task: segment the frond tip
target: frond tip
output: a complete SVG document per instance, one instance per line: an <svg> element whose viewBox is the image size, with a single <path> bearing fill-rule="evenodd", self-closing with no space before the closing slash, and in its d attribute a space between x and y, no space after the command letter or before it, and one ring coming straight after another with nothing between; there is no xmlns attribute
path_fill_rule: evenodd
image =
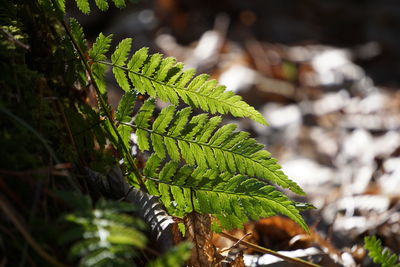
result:
<svg viewBox="0 0 400 267"><path fill-rule="evenodd" d="M191 117L191 108L187 108L177 111L175 106L169 106L163 109L150 128L150 119L155 108L153 100L147 100L143 105L136 117L133 127L136 128L136 133L138 137L138 145L141 150L150 150L150 143L157 155L163 160L168 155L172 160L179 161L183 158L187 164L204 168L216 169L222 172L228 172L236 174L242 174L257 178L262 181L268 181L289 189L298 194L305 194L303 190L293 181L288 178L281 170L277 162L263 146L250 137L248 132L235 132L236 125L230 124L219 127L222 119L218 116L209 118L208 114L202 114Z"/></svg>
<svg viewBox="0 0 400 267"><path fill-rule="evenodd" d="M163 58L161 54L148 55L148 48L143 48L135 52L131 59L126 63L126 57L131 45L131 39L127 38L120 42L115 51L112 60L113 72L117 81L124 91L130 91L127 75L136 90L143 94L147 94L153 97L157 97L164 101L174 104L178 104L180 100L193 107L201 109L212 114L230 114L236 117L246 117L265 125L267 124L264 118L259 112L242 100L242 98L231 91L227 91L225 86L219 85L216 80L209 80L209 75L203 74L195 76L195 71L191 69L183 71L183 63L177 63L175 59L171 57ZM108 64L106 61L101 63Z"/></svg>

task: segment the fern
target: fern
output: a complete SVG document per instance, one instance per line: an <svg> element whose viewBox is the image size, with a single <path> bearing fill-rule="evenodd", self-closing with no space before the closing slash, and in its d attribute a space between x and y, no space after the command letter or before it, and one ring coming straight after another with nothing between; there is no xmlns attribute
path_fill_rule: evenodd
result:
<svg viewBox="0 0 400 267"><path fill-rule="evenodd" d="M188 213L195 211L196 212L213 214L218 220L222 228L229 229L239 227L245 222L251 219L255 220L263 217L267 217L279 214L285 215L292 219L305 229L308 228L300 215L295 203L271 186L256 179L245 176L240 174L236 175L228 172L220 172L210 169L205 169L188 165L180 166L178 162L170 161L161 166L162 160L154 153L149 159L143 173L148 179L146 183L147 188L151 194L158 195L170 214L181 217Z"/></svg>
<svg viewBox="0 0 400 267"><path fill-rule="evenodd" d="M71 237L79 240L75 242L71 249L70 253L72 257L80 259L80 266L132 266L132 261L136 256L138 249L144 249L146 242L146 238L141 231L145 228L143 222L124 213L133 211L132 205L126 203L110 202L101 199L96 205L95 209L91 208L92 204L90 199L86 196L80 194L63 192L58 194L70 203L75 203L76 212L65 216L65 220L74 224L68 231L61 235L60 241L64 243L70 241Z"/></svg>
<svg viewBox="0 0 400 267"><path fill-rule="evenodd" d="M381 241L374 236L366 236L364 239L365 244L365 248L369 251L368 255L372 258L374 263L379 264L383 267L400 267L400 263L398 263L398 257L390 251L390 249L382 247Z"/></svg>
<svg viewBox="0 0 400 267"><path fill-rule="evenodd" d="M75 0L77 6L80 11L85 14L89 14L91 10L89 0ZM109 5L107 0L95 0L95 4L101 11L105 11L109 9ZM126 0L112 0L112 1L117 8L122 8L126 6L125 1ZM58 2L56 2L58 6L63 13L65 13L65 0L55 0Z"/></svg>
<svg viewBox="0 0 400 267"><path fill-rule="evenodd" d="M107 37L100 33L92 47L88 52L89 57L94 61L106 60L106 55L105 55L108 51L110 47L110 46L112 35L107 36ZM95 62L92 62L91 67L92 72L95 78L97 86L98 86L101 93L104 94L106 93L105 72L107 68L104 64L100 64Z"/></svg>
<svg viewBox="0 0 400 267"><path fill-rule="evenodd" d="M154 54L150 56L147 48L143 48L135 52L135 53L125 65L126 58L131 46L132 39L128 38L121 41L114 52L112 59L113 72L118 83L126 92L130 90L128 76L137 91L143 94L147 94L153 97L157 97L166 102L178 104L180 100L193 107L199 108L212 114L230 114L236 117L247 117L262 124L267 124L262 115L252 107L242 100L242 98L230 91L226 91L224 86L218 85L217 80L209 80L209 75L203 74L194 77L195 71L191 69L182 72L183 67L183 63L177 63L175 59L170 57L163 59L161 54ZM111 64L106 62L101 61L105 64Z"/></svg>
<svg viewBox="0 0 400 267"><path fill-rule="evenodd" d="M209 118L207 114L202 114L191 117L191 109L187 108L177 111L174 106L169 106L163 109L150 128L149 123L152 113L155 107L152 100L147 100L142 107L136 117L134 126L133 127L137 129L138 143L140 150L149 150L151 144L156 154L163 160L167 155L173 160L179 161L181 157L189 164L205 168L215 169L221 172L239 173L250 176L254 176L263 181L269 181L273 183L289 189L298 194L304 194L303 190L294 182L289 179L281 170L275 159L271 158L269 152L263 149L264 146L258 143L245 132L235 132L236 125L232 124L228 124L218 128L221 122L221 117L213 117Z"/></svg>
<svg viewBox="0 0 400 267"><path fill-rule="evenodd" d="M124 94L118 106L115 118L118 122L124 123L128 122L132 119L130 115L133 111L134 103L135 105L136 95L137 95L135 91L131 91ZM131 132L131 128L128 126L123 124L119 124L117 129L120 135L125 146L129 147L129 141Z"/></svg>

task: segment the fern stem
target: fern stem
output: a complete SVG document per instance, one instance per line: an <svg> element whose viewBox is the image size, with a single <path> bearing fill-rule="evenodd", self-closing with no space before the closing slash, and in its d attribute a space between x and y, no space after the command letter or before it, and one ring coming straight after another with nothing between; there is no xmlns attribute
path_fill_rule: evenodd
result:
<svg viewBox="0 0 400 267"><path fill-rule="evenodd" d="M237 242L247 247L255 250L262 253L269 254L282 259L288 262L291 262L300 265L305 266L318 267L322 267L321 265L315 264L308 261L302 260L304 259L290 257L279 253L273 250L268 249L247 241L241 240L227 233L221 231L220 235L235 242Z"/></svg>
<svg viewBox="0 0 400 267"><path fill-rule="evenodd" d="M113 123L111 114L109 109L108 109L106 101L104 100L90 67L88 63L78 45L76 41L73 37L64 20L61 20L61 22L74 47L77 51L81 61L82 61L96 91L100 104L106 115L114 131L118 138L119 145L121 146L125 153L127 157L130 166L139 183L142 190L147 191L145 186L141 175L128 148L124 144L115 124Z"/></svg>
<svg viewBox="0 0 400 267"><path fill-rule="evenodd" d="M212 100L216 100L217 99L204 94L200 94L199 92L195 91L189 91L183 88L179 88L173 87L142 74L138 72L133 71L125 67L111 63L112 62L96 60L94 62L118 68L127 72L129 72L149 80L155 83L157 83L164 86L167 86L176 91L178 90L192 93ZM250 117L251 115L255 115L239 107L235 107L241 110L248 117ZM231 106L231 103L227 103L227 102L220 99L218 99L218 102L225 104L223 105Z"/></svg>

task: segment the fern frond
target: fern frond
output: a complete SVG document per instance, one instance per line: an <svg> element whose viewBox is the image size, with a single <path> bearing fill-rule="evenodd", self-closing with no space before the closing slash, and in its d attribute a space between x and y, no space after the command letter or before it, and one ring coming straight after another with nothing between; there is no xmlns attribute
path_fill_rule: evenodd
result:
<svg viewBox="0 0 400 267"><path fill-rule="evenodd" d="M119 8L124 8L126 6L125 1L126 0L112 0L116 7Z"/></svg>
<svg viewBox="0 0 400 267"><path fill-rule="evenodd" d="M135 91L132 90L123 95L122 99L121 99L117 109L115 119L120 122L128 122L132 119L131 116L135 103L136 97L137 95ZM131 129L128 125L120 124L117 129L119 133L121 136L123 143L128 147L129 147L129 143L131 131Z"/></svg>
<svg viewBox="0 0 400 267"><path fill-rule="evenodd" d="M87 0L75 0L76 3L78 8L81 12L85 14L89 14L90 12L90 8L89 1Z"/></svg>
<svg viewBox="0 0 400 267"><path fill-rule="evenodd" d="M71 33L79 48L82 52L86 51L87 49L87 45L83 30L81 26L76 19L72 18L70 20Z"/></svg>
<svg viewBox="0 0 400 267"><path fill-rule="evenodd" d="M127 59L128 53L130 52L132 39L130 38L126 38L119 43L115 51L111 57L111 60L113 64L120 65L124 65ZM127 92L130 90L130 86L125 72L122 70L118 68L113 68L112 70L116 79L116 80L121 87L121 88Z"/></svg>
<svg viewBox="0 0 400 267"><path fill-rule="evenodd" d="M266 121L259 112L242 100L242 98L230 91L226 91L226 87L218 84L216 80L209 80L209 75L203 74L194 77L196 70L190 69L182 72L183 63L176 63L176 59L169 57L163 59L161 54L148 55L148 49L142 48L135 53L126 65L124 60L118 61L112 60L113 71L118 82L125 91L129 90L125 76L121 72L127 73L136 90L143 94L147 94L153 97L157 97L164 101L174 104L178 104L180 100L189 105L214 114L230 114L236 117L246 117L265 125L267 125ZM117 46L118 55L122 46L128 48L126 39ZM103 61L101 62L105 64L110 64Z"/></svg>
<svg viewBox="0 0 400 267"><path fill-rule="evenodd" d="M65 216L65 220L73 223L73 226L66 232L61 235L60 241L65 242L76 241L72 247L70 253L73 258L80 258L80 266L127 266L131 264L136 255L138 249L143 249L146 244L146 236L140 231L144 229L144 223L140 220L124 213L127 212L133 212L133 206L127 203L99 200L93 210L92 203L89 197L76 193L69 193L63 192L60 196L64 199L71 199L78 205L75 205L76 211Z"/></svg>
<svg viewBox="0 0 400 267"><path fill-rule="evenodd" d="M371 257L374 263L379 264L383 267L400 267L400 263L398 263L398 260L397 255L391 252L390 249L382 247L381 241L374 236L366 236L364 239L365 244L365 248L369 251L368 253L369 257Z"/></svg>
<svg viewBox="0 0 400 267"><path fill-rule="evenodd" d="M264 146L258 143L245 132L235 132L236 125L230 124L220 127L221 117L218 116L209 118L207 114L201 114L190 118L191 109L187 108L179 111L173 106L169 106L163 109L154 122L152 128L149 127L149 122L155 107L152 100L147 100L139 111L136 118L134 127L138 138L138 142L140 150L150 150L150 142L156 154L162 159L169 155L171 159L178 161L182 158L189 164L205 168L217 169L222 172L238 173L255 177L263 181L268 181L289 189L298 194L304 195L304 191L293 181L288 178L281 170L275 159L270 157L270 152L263 150Z"/></svg>
<svg viewBox="0 0 400 267"><path fill-rule="evenodd" d="M90 7L89 0L75 0L76 3L78 8L81 12L85 14L89 14L91 10ZM107 0L95 0L95 3L98 8L102 11L104 11L108 10L109 6L109 5ZM126 0L112 0L112 1L117 8L123 8L126 6L125 1ZM65 10L65 5L64 1L66 0L57 0L58 2L62 2L64 9L62 10Z"/></svg>
<svg viewBox="0 0 400 267"><path fill-rule="evenodd" d="M98 8L102 11L104 11L108 10L109 5L108 4L107 0L95 0L95 3Z"/></svg>
<svg viewBox="0 0 400 267"><path fill-rule="evenodd" d="M95 62L101 60L106 60L106 54L110 48L110 44L112 39L112 35L106 36L100 33L92 47L89 51L88 54L91 60L91 69L94 76L96 80L97 85L99 89L102 94L106 93L105 73L107 66Z"/></svg>
<svg viewBox="0 0 400 267"><path fill-rule="evenodd" d="M240 174L236 175L228 172L220 172L210 169L196 168L188 165L180 166L177 162L170 161L162 166L162 160L154 153L150 158L144 170L144 174L148 179L146 182L146 186L151 194L160 195L160 199L166 207L170 214L180 217L193 211L200 213L212 214L216 217L222 228L227 229L238 227L242 227L242 224L250 219L256 220L260 218L281 214L288 216L302 227L307 230L307 226L296 208L296 203L292 201L272 186L253 178Z"/></svg>
<svg viewBox="0 0 400 267"><path fill-rule="evenodd" d="M116 113L115 119L120 122L129 122L131 119L131 115L133 111L134 106L137 95L135 91L133 89L125 94L124 94L119 103Z"/></svg>
<svg viewBox="0 0 400 267"><path fill-rule="evenodd" d="M59 9L60 11L61 9L62 13L65 13L66 9L65 8L65 0L56 0L56 2L55 2Z"/></svg>

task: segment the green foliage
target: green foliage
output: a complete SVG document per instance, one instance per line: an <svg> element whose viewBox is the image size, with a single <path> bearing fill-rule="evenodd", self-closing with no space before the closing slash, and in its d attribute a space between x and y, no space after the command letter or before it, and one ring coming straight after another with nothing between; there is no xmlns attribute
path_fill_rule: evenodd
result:
<svg viewBox="0 0 400 267"><path fill-rule="evenodd" d="M112 35L106 36L100 33L92 47L88 52L88 54L91 60L91 70L94 76L97 85L101 93L104 94L106 93L105 73L108 66L95 62L96 61L101 61L107 58L105 54L109 51Z"/></svg>
<svg viewBox="0 0 400 267"><path fill-rule="evenodd" d="M188 164L198 166L205 169L207 168L219 170L221 172L239 173L250 176L254 176L263 181L269 181L273 183L289 189L298 194L304 194L303 190L294 182L289 179L281 170L276 160L272 158L269 152L263 149L264 146L256 142L257 141L249 137L249 133L245 132L235 132L236 124L229 124L219 127L222 119L221 117L209 117L206 113L191 117L191 109L187 108L177 111L175 106L169 106L163 109L154 122L151 129L149 126L149 121L154 107L153 100L147 100L137 115L134 126L137 130L139 148L142 150L149 150L149 143L151 143L154 151L162 160L168 155L172 160L179 161L182 157Z"/></svg>
<svg viewBox="0 0 400 267"><path fill-rule="evenodd" d="M278 214L284 214L306 229L307 227L298 210L294 202L288 199L285 195L278 191L273 187L254 178L239 174L234 174L227 172L220 172L216 170L186 165L181 166L178 162L169 161L163 165L162 160L154 153L148 160L144 173L147 178L146 185L150 193L156 195L160 195L161 200L171 214L180 217L193 211L200 213L213 214L218 220L222 228L227 229L243 227L241 225L251 219L256 220L263 217L268 217Z"/></svg>
<svg viewBox="0 0 400 267"><path fill-rule="evenodd" d="M118 122L123 123L129 122L132 119L131 115L133 111L133 107L134 107L137 94L134 90L127 92L122 98L118 106L115 118ZM129 142L131 131L130 127L126 125L122 124L120 124L117 129L119 133L123 140L123 142L127 147L129 144Z"/></svg>
<svg viewBox="0 0 400 267"><path fill-rule="evenodd" d="M186 242L184 242L174 247L169 251L155 260L148 263L146 267L171 267L182 266L183 263L188 259L189 259L191 252L191 244Z"/></svg>
<svg viewBox="0 0 400 267"><path fill-rule="evenodd" d="M80 11L85 14L89 14L91 10L89 0L75 0L77 6ZM105 11L109 9L109 5L107 0L95 0L95 4L101 11ZM117 8L122 8L126 6L125 1L126 0L112 0L112 1ZM65 0L56 0L59 7L64 13L65 11Z"/></svg>
<svg viewBox="0 0 400 267"><path fill-rule="evenodd" d="M236 117L247 117L262 124L266 125L266 121L260 113L243 101L241 97L230 91L226 91L224 86L218 85L217 80L209 80L209 75L203 74L194 77L195 71L191 69L182 72L183 63L176 63L175 59L170 57L163 59L161 54L148 55L148 49L144 48L137 51L131 58L127 64L125 64L126 58L131 47L131 39L127 38L120 42L113 55L112 60L113 72L118 83L126 92L130 90L129 82L126 74L121 73L126 72L135 88L138 92L159 98L164 101L176 104L181 100L188 105L199 108L212 114L230 114Z"/></svg>
<svg viewBox="0 0 400 267"><path fill-rule="evenodd" d="M391 252L390 249L386 248L387 247L382 247L381 240L377 239L376 236L366 236L364 239L365 245L364 245L368 252L369 257L371 257L374 263L379 264L383 267L400 267L400 263L398 263L398 259L397 255Z"/></svg>
<svg viewBox="0 0 400 267"><path fill-rule="evenodd" d="M126 212L131 212L133 209L132 205L126 203L111 202L103 200L98 201L94 209L91 208L92 204L90 198L76 193L64 193L60 195L70 203L76 202L75 211L65 216L65 219L75 225L60 237L62 242L71 241L71 237L77 240L72 247L70 252L72 257L80 259L80 266L132 266L134 263L133 259L137 256L137 250L145 248L146 238L140 230L144 230L144 223L126 214Z"/></svg>

